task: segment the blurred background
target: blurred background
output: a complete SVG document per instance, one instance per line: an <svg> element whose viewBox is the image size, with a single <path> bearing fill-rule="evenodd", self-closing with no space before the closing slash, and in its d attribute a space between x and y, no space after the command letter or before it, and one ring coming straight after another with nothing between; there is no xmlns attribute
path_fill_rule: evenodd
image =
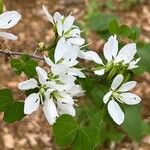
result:
<svg viewBox="0 0 150 150"><path fill-rule="evenodd" d="M28 53L32 53L36 51L37 46L39 41L43 41L48 44L53 38L53 34L51 30L51 25L47 19L44 15L42 11L42 4L46 5L52 15L56 11L58 11L65 15L69 15L72 11L73 14L79 22L81 24L86 28L86 36L90 44L89 48L98 52L100 52L104 43L105 35L107 31L106 25L110 18L114 17L118 17L120 22L127 25L136 27L140 34L140 40L145 42L150 43L150 0L81 0L12 0L5 0L5 10L16 10L22 14L22 20L10 31L18 36L18 40L14 42L10 41L5 41L1 40L0 45L1 49L10 48L10 50ZM3 113L0 113L0 150L58 150L58 147L54 144L52 136L52 131L44 117L43 112L40 110L27 117L20 121L13 124L7 124L2 121ZM7 87L12 89L16 98L21 94L17 88L17 83L25 79L22 74L21 78L16 75L11 68L6 57L0 55L0 88ZM142 104L143 106L142 111L142 115L144 119L148 122L150 122L150 101L149 97L150 93L150 76L148 73L144 73L143 75L137 78L139 83L137 87L134 91L143 98ZM128 139L124 139L121 143L116 143L110 147L102 148L105 150L150 150L150 136L147 136L142 139L141 143L138 144ZM102 16L106 14L110 17L95 18L91 17L96 9Z"/></svg>

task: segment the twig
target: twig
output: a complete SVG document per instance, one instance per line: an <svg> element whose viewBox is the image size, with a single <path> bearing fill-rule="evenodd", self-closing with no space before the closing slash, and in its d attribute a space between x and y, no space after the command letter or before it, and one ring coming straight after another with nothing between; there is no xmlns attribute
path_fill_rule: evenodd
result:
<svg viewBox="0 0 150 150"><path fill-rule="evenodd" d="M7 57L16 56L20 56L27 53L16 52L12 52L7 50L6 51L0 50L0 54L3 54L9 56ZM36 55L35 54L26 54L28 55L33 58L35 59L44 60L44 58Z"/></svg>

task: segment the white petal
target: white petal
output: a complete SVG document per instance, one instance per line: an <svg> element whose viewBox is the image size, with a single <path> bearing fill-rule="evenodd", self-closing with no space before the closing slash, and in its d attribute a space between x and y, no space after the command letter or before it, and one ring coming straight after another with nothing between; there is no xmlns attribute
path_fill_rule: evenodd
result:
<svg viewBox="0 0 150 150"><path fill-rule="evenodd" d="M61 38L60 38L57 44L54 55L55 61L56 64L62 57L63 59L63 57L67 50L67 47L65 39L63 37Z"/></svg>
<svg viewBox="0 0 150 150"><path fill-rule="evenodd" d="M74 17L70 15L66 17L64 21L63 26L64 32L65 32L71 29L73 25L74 21Z"/></svg>
<svg viewBox="0 0 150 150"><path fill-rule="evenodd" d="M110 36L107 42L106 42L104 46L103 51L105 58L109 61L111 61L113 57L115 58L118 52L118 41L116 40L116 36L113 37L112 35L111 38Z"/></svg>
<svg viewBox="0 0 150 150"><path fill-rule="evenodd" d="M59 91L64 91L64 88L66 88L62 85L56 83L52 81L49 81L45 84L54 91L56 90Z"/></svg>
<svg viewBox="0 0 150 150"><path fill-rule="evenodd" d="M110 100L112 101L109 101L108 106L108 111L113 120L119 125L121 125L123 123L125 116L124 117L124 112L123 112L118 104L118 102L117 104L114 100Z"/></svg>
<svg viewBox="0 0 150 150"><path fill-rule="evenodd" d="M122 83L124 78L122 74L120 74L116 76L113 80L112 85L111 83L111 88L113 91L117 89L121 84Z"/></svg>
<svg viewBox="0 0 150 150"><path fill-rule="evenodd" d="M52 73L55 75L63 75L67 73L68 67L66 65L62 64L57 64L51 68Z"/></svg>
<svg viewBox="0 0 150 150"><path fill-rule="evenodd" d="M18 37L10 33L4 32L0 32L0 36L7 39L13 40L17 40L18 38Z"/></svg>
<svg viewBox="0 0 150 150"><path fill-rule="evenodd" d="M67 62L68 60L69 66L71 65L72 66L71 64L74 64L75 60L76 61L80 48L77 46L72 46L71 44L70 49L69 47L64 55L64 60L65 58L64 62L64 64L66 60Z"/></svg>
<svg viewBox="0 0 150 150"><path fill-rule="evenodd" d="M139 59L134 60L129 63L128 69L133 69L138 67L137 63L139 62L141 58L137 58Z"/></svg>
<svg viewBox="0 0 150 150"><path fill-rule="evenodd" d="M18 88L21 90L26 90L33 89L37 87L38 87L37 82L35 79L29 79L29 80L22 82L18 84Z"/></svg>
<svg viewBox="0 0 150 150"><path fill-rule="evenodd" d="M124 60L125 63L129 63L134 57L134 56L136 53L137 52L136 45L135 43L131 43L126 45L119 51L119 52L117 56L115 61L118 62Z"/></svg>
<svg viewBox="0 0 150 150"><path fill-rule="evenodd" d="M128 81L130 82L125 83L120 87L118 91L123 92L129 91L135 87L137 83L136 81Z"/></svg>
<svg viewBox="0 0 150 150"><path fill-rule="evenodd" d="M7 29L12 27L16 25L21 18L21 15L16 11L7 11L3 13L0 15L0 29Z"/></svg>
<svg viewBox="0 0 150 150"><path fill-rule="evenodd" d="M63 17L59 12L55 12L54 17L54 19L55 23L56 23L62 20L63 18Z"/></svg>
<svg viewBox="0 0 150 150"><path fill-rule="evenodd" d="M24 109L24 113L26 114L30 114L35 111L39 108L40 102L39 93L34 93L30 95L25 99Z"/></svg>
<svg viewBox="0 0 150 150"><path fill-rule="evenodd" d="M55 123L57 116L58 118L58 113L55 105L53 101L53 99L47 99L49 100L45 100L43 108L43 112L44 112L46 118L50 125L53 125Z"/></svg>
<svg viewBox="0 0 150 150"><path fill-rule="evenodd" d="M36 71L38 75L38 79L40 83L41 84L45 84L47 79L48 79L48 75L46 71L42 68L38 66L37 68L36 66Z"/></svg>
<svg viewBox="0 0 150 150"><path fill-rule="evenodd" d="M76 28L74 29L73 29L68 33L73 37L75 37L78 36L76 37L80 36L80 31L81 33L80 29Z"/></svg>
<svg viewBox="0 0 150 150"><path fill-rule="evenodd" d="M80 69L74 68L70 68L68 72L68 74L75 76L77 76L81 78L85 78L85 76L81 71Z"/></svg>
<svg viewBox="0 0 150 150"><path fill-rule="evenodd" d="M78 37L74 37L76 38L71 38L67 39L67 42L72 44L75 45L80 46L84 44L85 43L85 39Z"/></svg>
<svg viewBox="0 0 150 150"><path fill-rule="evenodd" d="M44 59L47 64L51 67L55 66L54 65L54 63L49 59L51 58L49 58L44 55Z"/></svg>
<svg viewBox="0 0 150 150"><path fill-rule="evenodd" d="M82 52L82 55L84 55L85 59L94 61L94 62L98 64L102 64L103 66L103 63L101 59L97 53L93 51L89 51L85 52Z"/></svg>
<svg viewBox="0 0 150 150"><path fill-rule="evenodd" d="M123 93L119 95L123 98L121 100L126 104L130 105L134 105L140 103L141 99L140 97L132 93L128 92L129 93Z"/></svg>
<svg viewBox="0 0 150 150"><path fill-rule="evenodd" d="M57 26L57 31L59 36L62 36L63 30L63 26L61 21L60 21L56 24Z"/></svg>
<svg viewBox="0 0 150 150"><path fill-rule="evenodd" d="M73 106L74 105L64 104L66 103L61 103L61 101L56 102L58 103L58 106L60 110L60 114L66 114L70 115L74 117L76 113L75 114L75 110Z"/></svg>
<svg viewBox="0 0 150 150"><path fill-rule="evenodd" d="M72 86L68 91L67 89L67 93L69 93L69 95L73 96L72 97L76 96L77 97L83 96L85 91L84 91L80 85L76 85Z"/></svg>
<svg viewBox="0 0 150 150"><path fill-rule="evenodd" d="M53 18L50 14L45 6L43 4L43 11L46 16L51 23L54 24Z"/></svg>
<svg viewBox="0 0 150 150"><path fill-rule="evenodd" d="M95 70L94 72L95 74L100 76L103 75L104 75L105 71L105 69L100 69L102 70Z"/></svg>
<svg viewBox="0 0 150 150"><path fill-rule="evenodd" d="M50 99L50 94L55 90L53 89L48 89L44 94L46 100Z"/></svg>
<svg viewBox="0 0 150 150"><path fill-rule="evenodd" d="M112 95L113 91L109 91L109 92L105 94L103 98L103 102L106 104L110 99L111 95Z"/></svg>

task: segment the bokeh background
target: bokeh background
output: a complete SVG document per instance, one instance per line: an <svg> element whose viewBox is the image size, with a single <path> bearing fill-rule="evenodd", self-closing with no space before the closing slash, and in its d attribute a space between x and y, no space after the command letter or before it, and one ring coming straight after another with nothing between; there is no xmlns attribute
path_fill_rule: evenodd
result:
<svg viewBox="0 0 150 150"><path fill-rule="evenodd" d="M10 48L10 50L15 51L23 52L33 54L31 53L35 52L39 41L44 41L45 43L49 43L53 36L50 23L47 20L42 11L42 4L44 4L49 8L49 12L52 13L58 11L68 16L72 11L73 14L80 23L86 25L86 18L88 10L89 0L5 0L5 10L16 10L22 14L22 20L12 29L10 31L18 36L18 40L14 42L10 41L0 41L0 49ZM2 121L3 113L0 113L0 150L58 150L59 148L54 144L52 135L52 131L45 119L41 110L36 112L20 121L13 124L7 124ZM97 0L97 4L99 5L99 11L105 13L115 14L120 19L121 23L126 24L130 26L137 26L141 31L140 39L146 42L150 42L150 0ZM0 55L0 88L7 87L12 89L16 98L20 97L21 94L17 87L18 82L23 80L26 78L24 76L18 77L11 69L7 57ZM143 75L137 78L139 83L134 92L142 97L142 115L146 121L150 122L150 101L149 97L150 93L150 76L148 73L144 73ZM147 136L142 139L141 143L138 144L128 139L124 139L121 143L112 143L110 147L102 148L109 150L150 150L150 136ZM99 34L89 29L86 31L88 42L91 43L90 49L94 50L98 52L102 50L102 47L104 42Z"/></svg>

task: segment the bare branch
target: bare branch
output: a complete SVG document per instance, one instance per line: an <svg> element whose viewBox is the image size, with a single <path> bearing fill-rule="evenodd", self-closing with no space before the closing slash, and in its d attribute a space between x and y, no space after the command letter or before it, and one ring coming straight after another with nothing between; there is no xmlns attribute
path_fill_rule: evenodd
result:
<svg viewBox="0 0 150 150"><path fill-rule="evenodd" d="M7 57L16 56L20 56L24 54L25 54L27 53L15 52L14 52L6 50L5 51L0 49L0 54L3 54L9 56ZM26 54L35 59L41 60L44 60L44 58L40 56L38 56L34 54Z"/></svg>

